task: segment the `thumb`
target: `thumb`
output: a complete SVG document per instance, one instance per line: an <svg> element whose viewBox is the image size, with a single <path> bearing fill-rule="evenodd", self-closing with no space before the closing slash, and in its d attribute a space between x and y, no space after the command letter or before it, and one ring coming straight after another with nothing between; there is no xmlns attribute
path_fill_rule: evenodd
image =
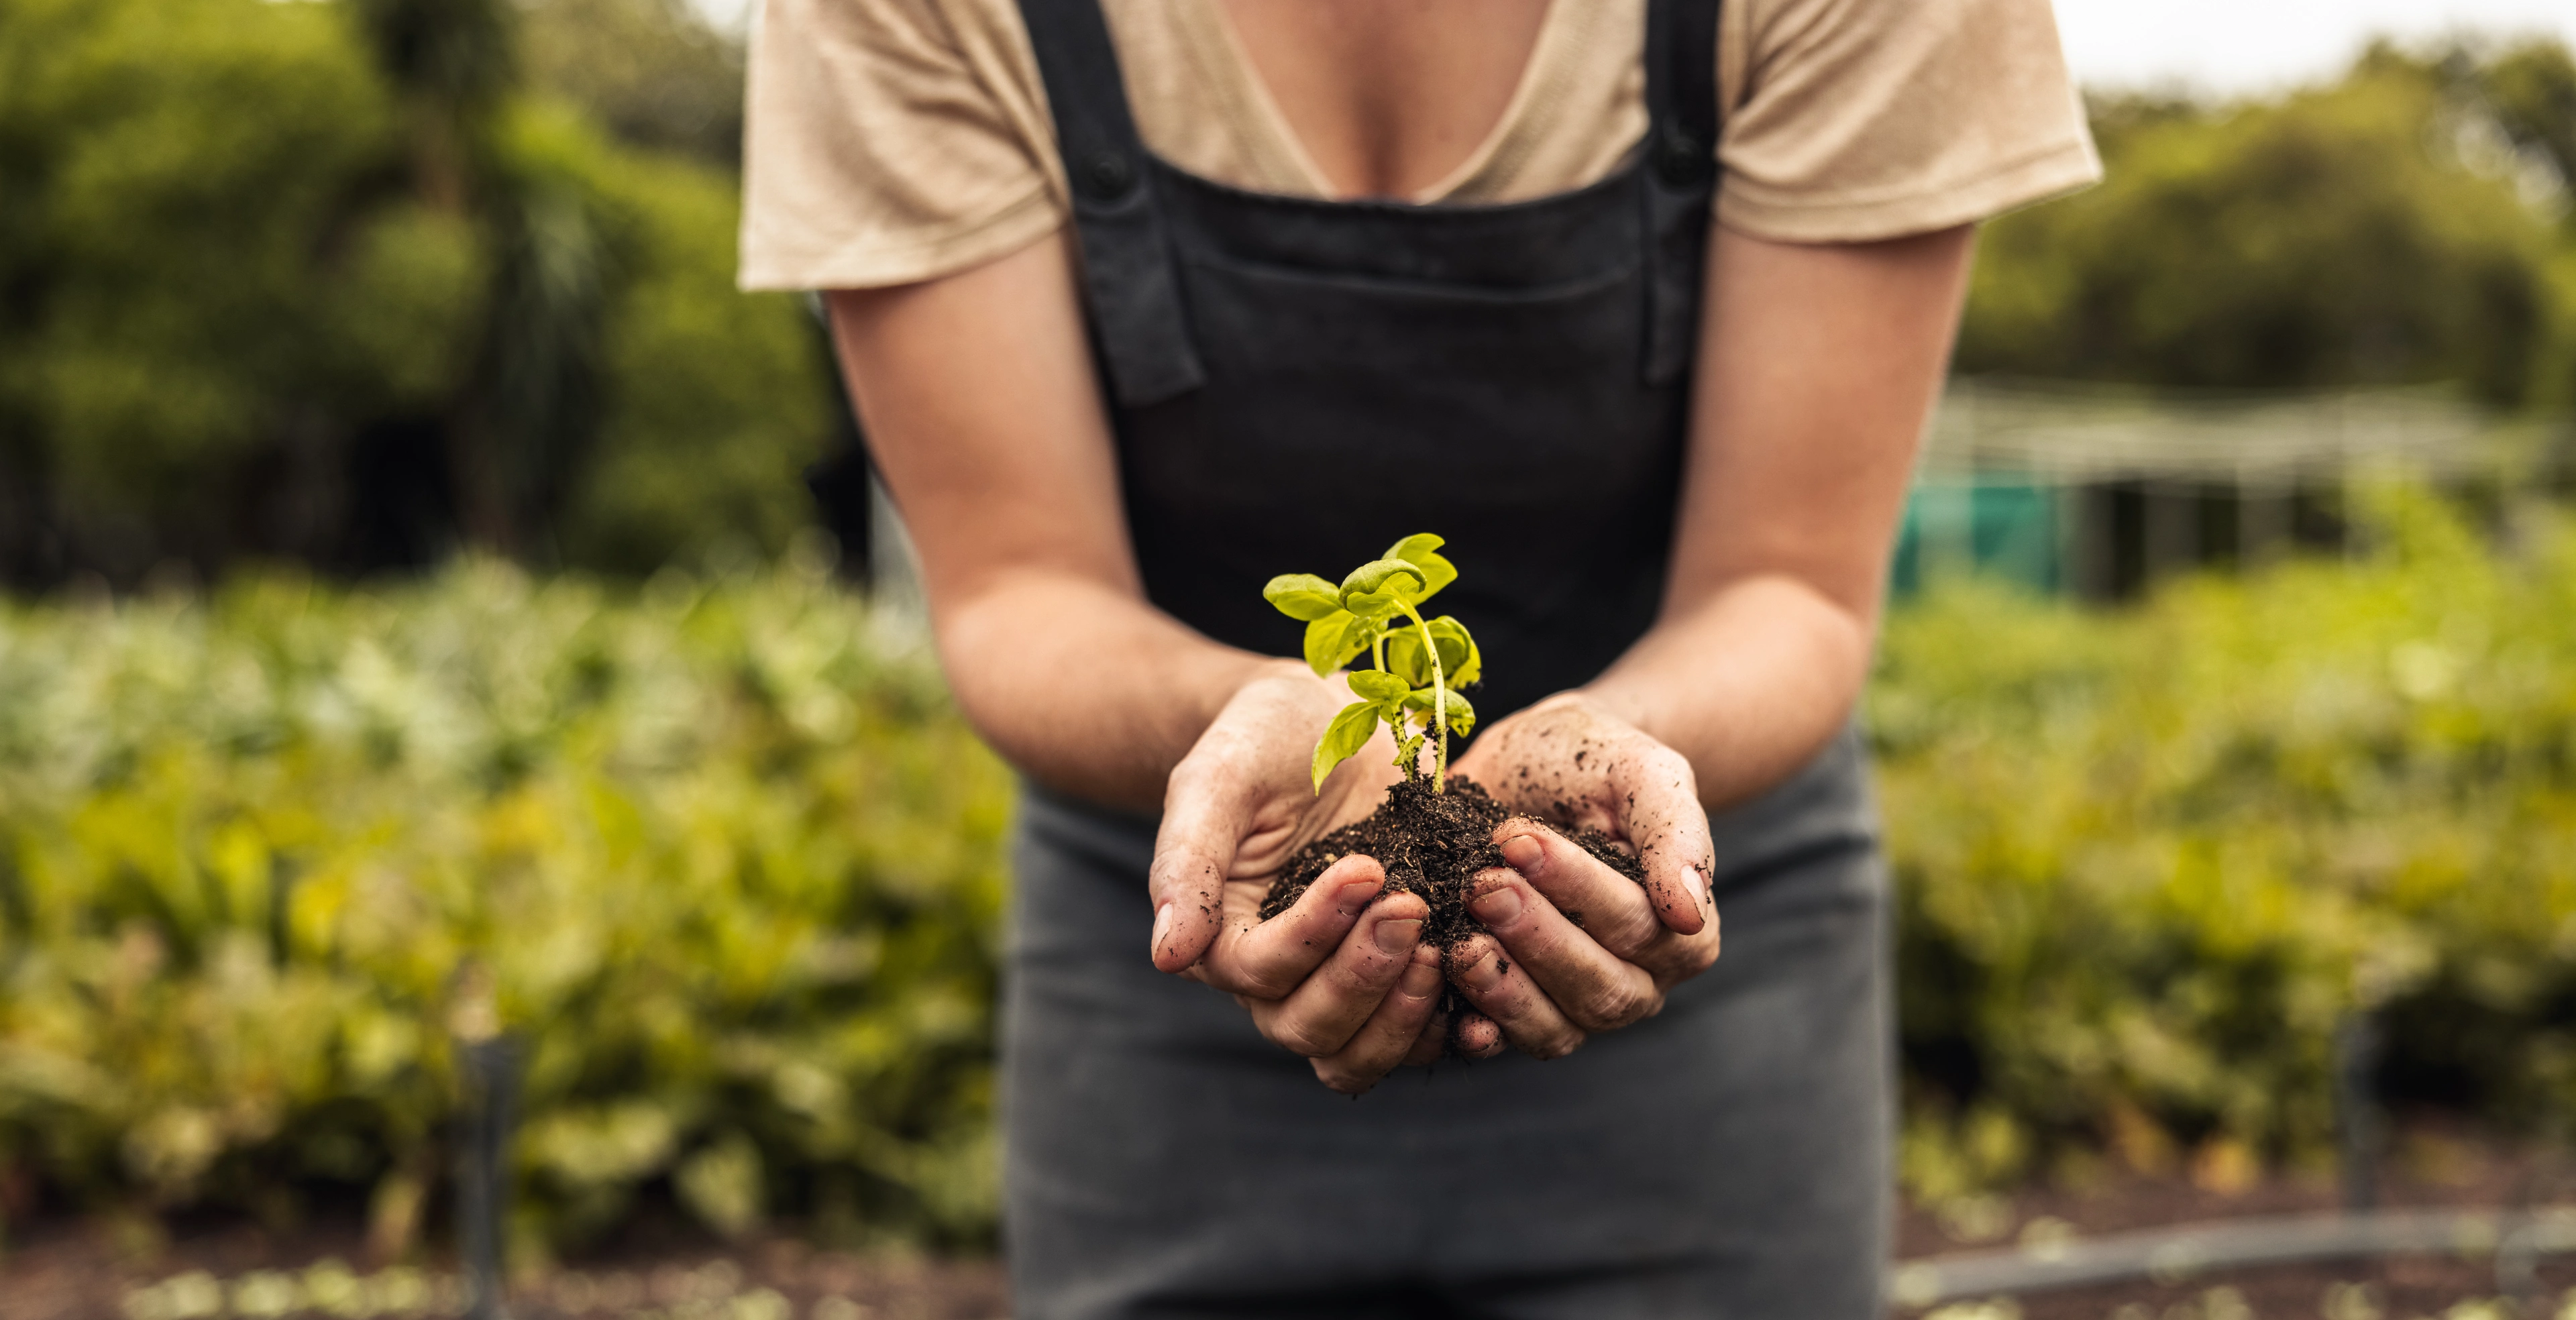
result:
<svg viewBox="0 0 2576 1320"><path fill-rule="evenodd" d="M1714 868L1713 841L1691 767L1682 756L1658 744L1640 755L1617 777L1625 804L1623 830L1638 847L1649 898L1664 926L1679 935L1697 935L1714 917L1710 891Z"/></svg>
<svg viewBox="0 0 2576 1320"><path fill-rule="evenodd" d="M1172 773L1149 875L1149 893L1156 910L1149 949L1155 967L1166 973L1179 973L1196 963L1209 949L1223 925L1223 887L1248 826L1250 807L1246 797L1221 775L1204 773L1187 760Z"/></svg>

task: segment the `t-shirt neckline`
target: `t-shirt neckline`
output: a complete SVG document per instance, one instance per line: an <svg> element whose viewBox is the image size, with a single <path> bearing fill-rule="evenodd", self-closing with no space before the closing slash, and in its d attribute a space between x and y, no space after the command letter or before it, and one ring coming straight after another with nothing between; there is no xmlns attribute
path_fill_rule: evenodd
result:
<svg viewBox="0 0 2576 1320"><path fill-rule="evenodd" d="M1346 194L1339 191L1311 155L1250 58L1242 39L1220 0L1197 0L1205 9L1208 25L1223 50L1214 73L1238 82L1244 94L1236 103L1249 105L1256 122L1237 127L1265 138L1317 199L1338 202L1393 202L1430 206L1456 194L1490 168L1503 149L1526 131L1529 107L1537 99L1536 90L1545 84L1543 64L1555 58L1563 43L1555 39L1569 8L1558 0L1549 0L1506 106L1466 158L1430 184L1401 196Z"/></svg>

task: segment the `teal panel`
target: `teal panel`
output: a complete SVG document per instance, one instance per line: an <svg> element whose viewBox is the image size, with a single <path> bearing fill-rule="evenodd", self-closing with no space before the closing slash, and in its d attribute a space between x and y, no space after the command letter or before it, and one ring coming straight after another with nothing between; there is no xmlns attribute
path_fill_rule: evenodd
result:
<svg viewBox="0 0 2576 1320"><path fill-rule="evenodd" d="M2057 490L2019 479L1982 477L1969 482L1923 482L1914 487L1905 510L1890 575L1891 593L1901 597L1919 592L1928 581L1955 574L1991 575L2044 593L2059 590L2064 580L2059 530L2060 500Z"/></svg>

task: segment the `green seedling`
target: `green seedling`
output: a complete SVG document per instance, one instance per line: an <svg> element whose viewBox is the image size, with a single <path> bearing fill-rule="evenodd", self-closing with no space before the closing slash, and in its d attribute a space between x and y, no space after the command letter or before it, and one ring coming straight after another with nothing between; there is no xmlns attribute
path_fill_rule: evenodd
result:
<svg viewBox="0 0 2576 1320"><path fill-rule="evenodd" d="M1396 763L1408 780L1421 780L1420 758L1427 742L1437 745L1433 791L1445 792L1449 734L1467 735L1475 725L1472 705L1456 690L1479 679L1482 658L1468 630L1451 615L1425 620L1418 606L1456 579L1458 571L1437 552L1445 540L1427 533L1404 537L1379 558L1354 569L1337 585L1315 574L1286 574L1273 578L1263 589L1265 599L1287 616L1306 622L1304 658L1319 676L1327 676L1366 653L1372 667L1349 674L1348 685L1361 699L1344 708L1331 723L1315 750L1311 770L1316 791L1333 768L1362 748L1383 720L1398 740Z"/></svg>

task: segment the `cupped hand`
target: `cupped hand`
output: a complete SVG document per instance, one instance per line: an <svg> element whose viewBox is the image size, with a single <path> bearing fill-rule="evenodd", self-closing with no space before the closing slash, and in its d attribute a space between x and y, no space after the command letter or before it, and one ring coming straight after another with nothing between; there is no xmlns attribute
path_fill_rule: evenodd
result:
<svg viewBox="0 0 2576 1320"><path fill-rule="evenodd" d="M1436 1058L1443 1035L1441 954L1419 942L1427 906L1408 892L1383 896L1384 872L1372 858L1349 856L1325 870L1289 909L1265 923L1258 914L1274 876L1298 847L1372 812L1395 777L1394 746L1385 733L1336 769L1318 792L1309 776L1314 747L1333 715L1353 699L1340 681L1319 679L1293 663L1267 668L1239 690L1171 774L1148 885L1157 910L1150 947L1155 966L1234 994L1267 1039L1310 1059L1318 1077L1336 1090L1357 1095L1401 1063Z"/></svg>
<svg viewBox="0 0 2576 1320"><path fill-rule="evenodd" d="M1493 835L1506 864L1475 876L1469 909L1488 930L1448 950L1449 977L1476 1012L1457 1026L1461 1049L1476 1056L1498 1052L1505 1043L1542 1059L1570 1053L1592 1033L1622 1027L1660 1011L1667 990L1709 968L1719 954L1719 922L1710 894L1714 847L1691 767L1678 753L1576 693L1565 692L1493 725L1455 767L1517 813ZM1546 825L1527 816L1602 831L1632 850L1646 872L1641 886Z"/></svg>

